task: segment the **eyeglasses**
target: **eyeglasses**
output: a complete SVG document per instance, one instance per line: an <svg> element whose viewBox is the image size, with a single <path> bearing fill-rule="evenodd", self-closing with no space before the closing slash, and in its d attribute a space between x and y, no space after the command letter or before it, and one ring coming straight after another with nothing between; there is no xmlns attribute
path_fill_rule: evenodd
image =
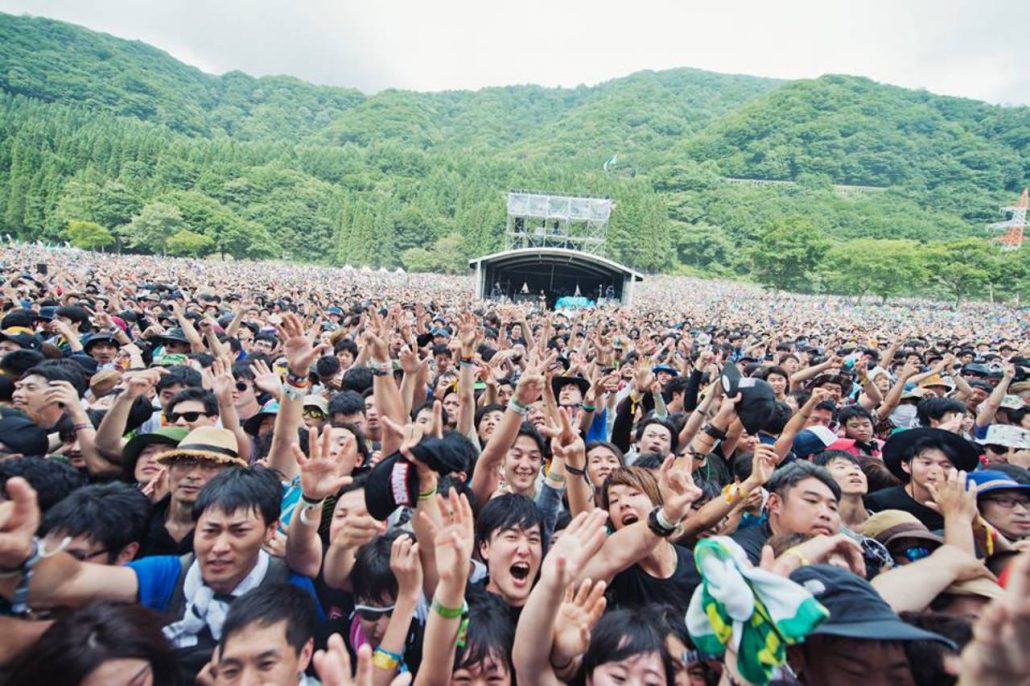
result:
<svg viewBox="0 0 1030 686"><path fill-rule="evenodd" d="M303 417L313 419L320 420L325 419L325 414L321 410L312 408L307 408L303 410Z"/></svg>
<svg viewBox="0 0 1030 686"><path fill-rule="evenodd" d="M186 411L188 412L177 413L173 412L166 415L169 421L175 423L182 419L189 423L195 422L201 417L207 417L212 416L205 412L197 411Z"/></svg>
<svg viewBox="0 0 1030 686"><path fill-rule="evenodd" d="M1030 499L1008 496L997 496L995 497L987 497L983 498L982 502L996 504L1005 509L1014 509L1018 506L1021 506L1025 509L1030 509Z"/></svg>
<svg viewBox="0 0 1030 686"><path fill-rule="evenodd" d="M85 562L102 555L108 555L111 551L107 548L91 552L79 550L64 550L70 555L80 562Z"/></svg>
<svg viewBox="0 0 1030 686"><path fill-rule="evenodd" d="M366 621L373 622L378 621L382 616L391 617L394 610L394 605L383 607L379 607L364 605L356 605L353 614Z"/></svg>
<svg viewBox="0 0 1030 686"><path fill-rule="evenodd" d="M208 469L212 470L221 469L224 465L218 462L208 459L193 457L175 457L169 461L169 467L172 467L185 470L190 470L197 467L204 469Z"/></svg>

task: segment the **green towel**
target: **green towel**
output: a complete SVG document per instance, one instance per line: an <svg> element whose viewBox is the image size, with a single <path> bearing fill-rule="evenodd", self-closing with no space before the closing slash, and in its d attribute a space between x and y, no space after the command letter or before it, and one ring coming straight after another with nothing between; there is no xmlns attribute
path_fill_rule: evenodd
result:
<svg viewBox="0 0 1030 686"><path fill-rule="evenodd" d="M727 645L737 653L737 668L741 676L756 685L765 685L774 677L774 671L786 662L786 647L799 642L830 614L809 592L789 579L750 565L743 549L734 541L726 537L713 537L699 542L694 550L695 562L702 579L691 600L686 617L688 630L698 650L707 655L718 656L723 654Z"/></svg>

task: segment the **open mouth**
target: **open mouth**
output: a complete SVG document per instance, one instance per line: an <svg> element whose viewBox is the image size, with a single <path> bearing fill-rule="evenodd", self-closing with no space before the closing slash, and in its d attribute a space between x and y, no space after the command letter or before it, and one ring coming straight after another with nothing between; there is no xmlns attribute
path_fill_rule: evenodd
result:
<svg viewBox="0 0 1030 686"><path fill-rule="evenodd" d="M510 568L510 574L515 581L522 582L528 579L530 572L530 565L525 562L515 562Z"/></svg>
<svg viewBox="0 0 1030 686"><path fill-rule="evenodd" d="M639 517L633 513L629 513L622 518L621 522L623 526L628 526L633 524L639 521Z"/></svg>

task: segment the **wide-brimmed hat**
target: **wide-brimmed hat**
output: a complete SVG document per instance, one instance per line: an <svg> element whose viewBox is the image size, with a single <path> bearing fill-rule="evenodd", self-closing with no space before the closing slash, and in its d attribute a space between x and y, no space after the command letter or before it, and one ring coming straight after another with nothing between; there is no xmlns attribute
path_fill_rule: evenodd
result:
<svg viewBox="0 0 1030 686"><path fill-rule="evenodd" d="M571 376L554 376L551 380L551 388L556 398L558 397L562 388L569 385L574 385L580 390L581 394L585 396L591 385L589 381L581 377Z"/></svg>
<svg viewBox="0 0 1030 686"><path fill-rule="evenodd" d="M169 342L190 343L184 332L181 328L171 328L164 333L154 338L155 342L159 343L163 345Z"/></svg>
<svg viewBox="0 0 1030 686"><path fill-rule="evenodd" d="M791 580L803 587L830 611L830 616L811 631L809 635L826 635L865 640L888 641L904 641L927 640L943 643L954 649L954 644L949 640L937 634L917 628L902 621L887 603L867 581L846 570L831 565L820 564L801 567L790 575Z"/></svg>
<svg viewBox="0 0 1030 686"><path fill-rule="evenodd" d="M239 456L236 437L230 430L209 426L203 426L195 429L186 435L175 448L158 455L154 458L156 462L168 465L173 459L185 457L205 459L218 464L230 465L247 466L247 462Z"/></svg>
<svg viewBox="0 0 1030 686"><path fill-rule="evenodd" d="M942 538L932 533L920 520L910 513L900 510L884 510L870 516L863 525L862 529L863 535L873 538L887 547L892 541L904 538L912 538L919 539L934 543L938 546L944 543Z"/></svg>
<svg viewBox="0 0 1030 686"><path fill-rule="evenodd" d="M993 424L988 427L985 438L977 441L983 445L998 445L1013 448L1020 450L1030 449L1030 430L1024 429L1020 427L1012 425Z"/></svg>
<svg viewBox="0 0 1030 686"><path fill-rule="evenodd" d="M928 439L949 447L955 455L954 468L971 472L979 466L978 453L974 445L959 435L946 430L935 428L921 427L896 432L887 440L882 449L883 460L888 469L903 482L907 482L910 476L901 468L902 456L921 440Z"/></svg>
<svg viewBox="0 0 1030 686"><path fill-rule="evenodd" d="M268 401L260 408L259 412L248 418L243 424L243 428L245 432L253 436L257 436L263 420L267 417L275 416L279 413L280 405L278 401L273 399Z"/></svg>
<svg viewBox="0 0 1030 686"><path fill-rule="evenodd" d="M130 476L143 450L152 445L162 445L175 448L186 436L189 432L186 427L176 426L164 426L150 432L138 434L128 441L122 451L122 462L129 470Z"/></svg>

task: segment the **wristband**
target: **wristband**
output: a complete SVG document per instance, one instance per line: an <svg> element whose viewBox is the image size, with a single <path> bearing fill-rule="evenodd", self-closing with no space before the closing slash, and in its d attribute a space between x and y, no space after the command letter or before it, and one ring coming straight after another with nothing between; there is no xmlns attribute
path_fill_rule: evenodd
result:
<svg viewBox="0 0 1030 686"><path fill-rule="evenodd" d="M298 375L287 368L286 377L286 382L293 385L300 387L308 385L310 381L307 375Z"/></svg>
<svg viewBox="0 0 1030 686"><path fill-rule="evenodd" d="M300 388L288 383L282 386L282 392L285 397L290 400L302 400L307 396L306 388Z"/></svg>
<svg viewBox="0 0 1030 686"><path fill-rule="evenodd" d="M586 475L585 467L584 469L577 468L566 463L565 466L565 470L566 472L575 476L580 476L582 477Z"/></svg>
<svg viewBox="0 0 1030 686"><path fill-rule="evenodd" d="M596 406L592 405L584 404L583 403L582 408L585 412L592 412L596 411Z"/></svg>
<svg viewBox="0 0 1030 686"><path fill-rule="evenodd" d="M719 429L711 424L707 424L702 430L705 434L711 437L716 440L724 440L726 437L726 431Z"/></svg>
<svg viewBox="0 0 1030 686"><path fill-rule="evenodd" d="M386 670L395 670L399 665L401 660L401 656L379 647L374 650L372 663L374 667Z"/></svg>
<svg viewBox="0 0 1030 686"><path fill-rule="evenodd" d="M300 509L299 514L299 518L302 524L309 527L315 527L321 525L321 519L316 520L308 518L307 513L314 508L309 508L305 507Z"/></svg>
<svg viewBox="0 0 1030 686"><path fill-rule="evenodd" d="M742 496L740 485L733 482L733 484L728 484L722 489L722 493L725 497L726 503L732 505Z"/></svg>
<svg viewBox="0 0 1030 686"><path fill-rule="evenodd" d="M82 423L74 424L73 427L74 432L77 433L80 431L91 429L93 428L92 424L86 422Z"/></svg>
<svg viewBox="0 0 1030 686"><path fill-rule="evenodd" d="M418 500L429 500L433 498L437 493L437 489L433 488L424 492L418 492Z"/></svg>
<svg viewBox="0 0 1030 686"><path fill-rule="evenodd" d="M304 506L311 508L321 507L324 503L324 498L317 500L313 500L309 498L302 492L300 499Z"/></svg>
<svg viewBox="0 0 1030 686"><path fill-rule="evenodd" d="M508 408L515 412L521 416L527 416L530 410L530 408L520 403L515 399L513 398L509 401Z"/></svg>
<svg viewBox="0 0 1030 686"><path fill-rule="evenodd" d="M385 369L381 369L377 368L375 369L371 369L371 372L374 377L383 377L387 376L391 373Z"/></svg>
<svg viewBox="0 0 1030 686"><path fill-rule="evenodd" d="M445 619L456 619L461 617L468 612L468 607L467 602L463 602L462 606L458 608L449 608L443 605L437 600L434 598L432 605L432 609L436 614Z"/></svg>
<svg viewBox="0 0 1030 686"><path fill-rule="evenodd" d="M675 529L679 525L679 521L674 523L666 519L663 507L659 507L656 514L656 518L659 524L664 528L671 529Z"/></svg>
<svg viewBox="0 0 1030 686"><path fill-rule="evenodd" d="M668 538L675 532L676 527L672 526L668 526L668 522L664 521L664 516L660 515L661 506L657 506L649 512L647 523L649 530L657 536L663 538Z"/></svg>
<svg viewBox="0 0 1030 686"><path fill-rule="evenodd" d="M30 609L28 603L29 589L34 567L43 557L41 541L38 537L33 537L31 555L20 565L21 580L11 596L10 603L12 615L21 616L29 615Z"/></svg>

